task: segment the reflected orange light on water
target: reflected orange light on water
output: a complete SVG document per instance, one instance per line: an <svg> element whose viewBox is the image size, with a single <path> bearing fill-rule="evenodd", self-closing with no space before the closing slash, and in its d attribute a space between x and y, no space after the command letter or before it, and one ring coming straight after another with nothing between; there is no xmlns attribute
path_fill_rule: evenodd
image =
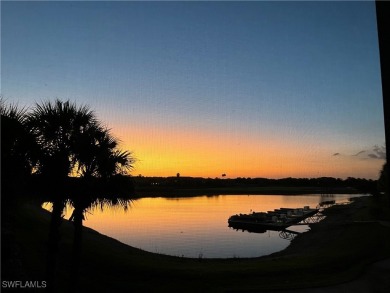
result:
<svg viewBox="0 0 390 293"><path fill-rule="evenodd" d="M124 231L128 231L131 236L131 231L135 231L140 235L146 236L155 233L162 234L178 223L182 222L187 228L193 226L187 219L193 219L195 211L206 205L212 205L220 199L217 197L197 197L195 201L193 197L188 199L182 198L179 200L175 199L157 198L144 198L133 202L131 208L125 212L122 208L117 208L108 212L97 209L90 212L93 214L84 224L88 226L93 227L102 232L112 230L113 227L120 227L126 225ZM228 216L229 211L223 210L216 210L206 218L197 219L197 225L207 225L211 230L219 223L218 219L222 216Z"/></svg>
<svg viewBox="0 0 390 293"><path fill-rule="evenodd" d="M206 227L211 231L222 225L226 225L228 217L237 213L250 213L251 211L264 212L286 205L287 202L290 207L301 207L307 204L307 197L303 196L300 200L299 196L289 197L293 200L290 204L283 196L249 196L238 195L228 198L225 196L208 196L185 198L145 198L134 201L129 209L126 211L121 207L107 208L103 210L96 208L87 212L86 217L85 226L91 227L103 233L109 233L114 229L122 230L122 233L129 233L129 237L132 231L136 231L141 235L147 235L151 233L163 233L178 223L183 223L184 230L192 229L196 226L201 226ZM200 209L208 209L207 217L196 218L196 225L191 223ZM70 216L72 211L69 207L65 216L67 220ZM311 202L312 205L317 206L318 202ZM246 196L246 200L241 200Z"/></svg>
<svg viewBox="0 0 390 293"><path fill-rule="evenodd" d="M106 207L103 212L100 208L90 210L85 213L86 219L83 224L101 233L114 238L129 245L149 251L174 255L194 257L201 253L208 257L231 257L235 256L246 257L259 256L278 251L286 247L289 243L280 238L277 231L272 231L265 233L244 233L228 227L228 218L232 215L243 213L260 212L266 212L282 207L299 208L307 205L314 208L324 199L319 195L284 196L280 195L221 195L219 196L201 196L186 198L143 198L133 201L132 206L125 212L122 207ZM334 198L338 201L347 199L354 195L338 195ZM66 220L71 216L72 209L68 208L65 215ZM307 229L299 225L302 233ZM50 209L50 205L46 205L45 208Z"/></svg>

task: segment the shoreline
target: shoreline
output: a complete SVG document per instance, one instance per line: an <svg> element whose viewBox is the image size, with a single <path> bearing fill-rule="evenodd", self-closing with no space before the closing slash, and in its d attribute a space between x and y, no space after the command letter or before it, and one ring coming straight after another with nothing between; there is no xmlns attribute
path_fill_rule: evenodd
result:
<svg viewBox="0 0 390 293"><path fill-rule="evenodd" d="M296 237L285 250L256 258L202 259L186 258L150 253L127 245L89 228L83 227L83 252L81 262L80 289L86 290L126 292L129 287L136 292L167 292L171 291L206 292L214 292L262 290L291 290L295 288L308 288L333 285L352 280L360 275L368 265L378 260L390 257L390 228L376 223L364 223L355 221L373 220L370 210L374 200L372 197L360 197L350 204L328 209L326 219L319 223L310 225L311 230ZM16 222L15 241L19 247L25 275L39 279L45 279L44 257L50 214L40 209L30 207L20 211ZM65 220L61 228L61 244L58 273L59 277L58 284L64 290L59 292L66 292L69 287L67 280L69 255L73 241L73 224ZM129 276L125 281L121 276Z"/></svg>
<svg viewBox="0 0 390 293"><path fill-rule="evenodd" d="M135 188L135 198L152 197L181 197L204 196L211 196L235 194L236 195L296 195L319 194L324 194L324 196L335 194L367 194L368 192L360 191L354 188L336 188L329 190L326 194L322 189L315 187L231 187L225 188L217 187L215 188Z"/></svg>

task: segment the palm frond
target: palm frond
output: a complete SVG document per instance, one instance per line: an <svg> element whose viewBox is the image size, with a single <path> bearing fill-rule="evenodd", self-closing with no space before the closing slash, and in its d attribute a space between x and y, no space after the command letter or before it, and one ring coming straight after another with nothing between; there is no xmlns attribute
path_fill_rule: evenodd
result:
<svg viewBox="0 0 390 293"><path fill-rule="evenodd" d="M21 109L18 105L18 104L13 103L7 105L5 100L6 99L0 98L0 115L8 118L13 119L21 123L24 123L26 116L27 112L27 108L23 107Z"/></svg>

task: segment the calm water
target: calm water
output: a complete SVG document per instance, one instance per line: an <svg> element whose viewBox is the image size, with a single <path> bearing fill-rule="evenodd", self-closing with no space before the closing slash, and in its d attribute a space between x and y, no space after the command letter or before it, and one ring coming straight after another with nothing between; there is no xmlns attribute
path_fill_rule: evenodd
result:
<svg viewBox="0 0 390 293"><path fill-rule="evenodd" d="M121 208L107 208L103 211L97 209L87 213L84 225L116 239L124 243L147 251L177 256L213 258L248 257L258 257L282 250L289 245L290 240L281 238L280 231L268 231L264 233L252 233L245 231L238 231L228 227L227 219L234 214L267 211L282 207L289 207L294 208L308 205L313 208L323 201L334 200L338 203L348 202L350 198L362 195L337 195L325 197L318 195L220 195L218 196L202 196L187 198L144 198L134 201L130 209L126 212ZM308 230L308 226L295 226L288 229L302 233ZM71 209L67 209L66 218L71 215Z"/></svg>

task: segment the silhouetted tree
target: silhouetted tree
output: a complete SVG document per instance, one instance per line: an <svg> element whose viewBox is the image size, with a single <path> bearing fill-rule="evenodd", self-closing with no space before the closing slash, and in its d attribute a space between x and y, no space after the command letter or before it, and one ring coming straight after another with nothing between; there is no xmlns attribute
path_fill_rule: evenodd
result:
<svg viewBox="0 0 390 293"><path fill-rule="evenodd" d="M82 232L82 226L86 210L94 205L103 204L113 205L120 204L127 208L128 200L133 193L133 189L123 182L117 181L118 175L126 174L132 167L134 160L130 152L117 150L118 142L110 133L108 129L104 129L95 123L86 129L77 139L78 144L75 144L75 151L77 158L77 172L81 177L81 192L71 194L71 202L74 208L74 211L71 217L74 223L75 228L72 267L72 278L75 285L77 285L79 263L81 254ZM120 187L127 186L126 191L117 189L119 185ZM130 182L128 177L126 183Z"/></svg>
<svg viewBox="0 0 390 293"><path fill-rule="evenodd" d="M10 202L5 201L5 193L7 199L15 197L17 188L31 176L33 169L36 175L35 187L39 186L39 193L43 196L43 200L52 202L53 206L49 232L47 266L47 279L49 283L49 289L55 290L54 283L59 237L59 228L61 224L63 211L68 201L75 207L72 217L75 228L71 276L77 285L78 265L80 257L83 214L88 208L99 205L121 205L126 209L130 203L129 199L133 192L133 187L129 177L124 175L131 169L134 159L130 152L118 150L118 140L112 136L108 129L103 128L93 112L86 106L79 107L69 101L64 102L59 100L45 102L35 105L30 113L14 105L6 106L4 100L0 99L0 108L2 128L2 185L3 202L9 206ZM26 190L18 190L21 195Z"/></svg>
<svg viewBox="0 0 390 293"><path fill-rule="evenodd" d="M7 105L4 99L0 98L1 130L1 154L2 200L3 206L8 208L15 204L16 197L24 193L23 187L25 182L27 182L35 165L38 154L38 146L35 141L33 136L29 132L25 125L26 117L26 108L20 108L14 104Z"/></svg>
<svg viewBox="0 0 390 293"><path fill-rule="evenodd" d="M111 135L109 129L103 128L93 112L86 106L79 107L69 101L64 102L57 99L54 103L49 101L41 104L36 104L26 121L26 125L40 147L36 168L36 172L46 187L45 194L46 200L52 202L53 206L50 226L47 265L47 273L51 288L53 288L55 275L56 259L60 234L59 230L62 220L62 214L67 202L71 203L75 208L71 218L74 223L75 229L71 275L77 287L78 267L81 252L82 224L86 209L99 203L122 204L127 208L128 201L123 199L119 196L129 196L131 192L128 176L122 181L118 179L118 175L127 173L132 167L134 160L130 152L122 151L117 148L118 140ZM126 192L117 187L117 183L128 188ZM78 177L78 180L72 180L71 176Z"/></svg>
<svg viewBox="0 0 390 293"><path fill-rule="evenodd" d="M45 102L41 104L36 104L32 111L28 116L26 123L30 131L34 136L40 148L40 153L35 171L40 175L48 186L48 200L52 202L53 206L51 221L50 225L49 240L48 265L47 266L48 280L52 285L55 277L56 255L58 250L59 232L59 227L62 221L62 214L67 200L69 189L69 181L68 176L73 175L74 169L78 164L77 147L79 138L90 128L97 124L97 120L94 114L88 107L84 106L78 107L69 101L64 102L57 100L54 102Z"/></svg>
<svg viewBox="0 0 390 293"><path fill-rule="evenodd" d="M15 104L7 104L5 100L0 97L1 131L1 240L2 238L1 247L2 279L20 279L23 273L21 267L17 265L21 263L15 239L15 230L14 225L16 218L15 210L19 204L21 204L26 197L28 189L28 185L35 162L37 147L34 139L27 130L24 124L26 116L26 109L20 108Z"/></svg>

